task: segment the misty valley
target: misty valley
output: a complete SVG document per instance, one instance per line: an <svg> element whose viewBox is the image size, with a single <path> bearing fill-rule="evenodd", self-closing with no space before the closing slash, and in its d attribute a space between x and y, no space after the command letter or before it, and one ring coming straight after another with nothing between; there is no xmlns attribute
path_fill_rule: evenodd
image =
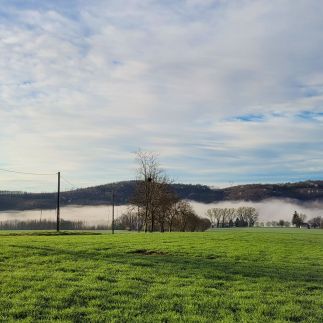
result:
<svg viewBox="0 0 323 323"><path fill-rule="evenodd" d="M305 214L307 219L322 216L323 202L313 201L315 202L305 202L301 203L293 200L272 199L259 202L239 201L227 201L216 203L202 203L190 201L196 214L202 217L206 217L207 210L211 208L237 208L243 206L254 207L257 211L259 215L257 225L263 223L266 227L267 222L283 220L290 222L295 211ZM61 208L61 220L68 221L80 224L81 223L88 227L105 229L111 226L112 216L112 205L82 206L70 205ZM38 209L34 210L22 210L0 211L0 223L16 222L41 221L56 221L56 209ZM115 205L115 216L117 220L123 214L127 212L128 205ZM75 229L81 229L82 227L76 225Z"/></svg>

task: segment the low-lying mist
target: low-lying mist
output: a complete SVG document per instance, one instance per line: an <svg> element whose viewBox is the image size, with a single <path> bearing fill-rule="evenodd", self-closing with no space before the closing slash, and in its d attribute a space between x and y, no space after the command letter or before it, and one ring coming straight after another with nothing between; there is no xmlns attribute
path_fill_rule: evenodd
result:
<svg viewBox="0 0 323 323"><path fill-rule="evenodd" d="M94 206L77 206L73 206L63 207L61 209L60 215L62 219L70 221L81 221L89 225L103 225L111 222L112 218L112 206L108 205ZM27 211L14 211L0 212L0 221L11 221L15 220L19 221L34 220L43 220L56 221L56 210L29 210ZM115 218L119 217L128 207L124 205L119 206L115 206Z"/></svg>
<svg viewBox="0 0 323 323"><path fill-rule="evenodd" d="M260 202L238 201L227 201L207 204L191 201L192 205L199 216L205 217L206 210L213 207L224 208L236 208L240 206L254 206L259 213L259 221L265 222L268 221L277 221L281 219L291 221L294 211L305 213L307 216L306 220L318 216L323 216L323 201L319 201L302 203L292 200L271 199ZM104 205L100 206L70 206L61 208L61 218L67 221L81 221L88 225L103 225L110 224L112 219L112 207L109 205ZM43 220L56 221L56 210L29 210L27 211L14 211L0 212L0 221L12 221ZM115 219L126 211L127 205L115 206Z"/></svg>
<svg viewBox="0 0 323 323"><path fill-rule="evenodd" d="M282 199L269 199L260 202L240 201L227 201L215 203L206 204L202 203L193 202L194 207L196 211L200 216L205 215L207 209L215 207L222 208L237 208L241 206L250 206L255 207L259 214L259 220L264 222L269 221L277 221L281 219L283 220L290 221L292 220L292 216L295 210L296 211L307 215L306 221L316 216L323 216L323 201L319 201L307 202L302 203L294 200Z"/></svg>

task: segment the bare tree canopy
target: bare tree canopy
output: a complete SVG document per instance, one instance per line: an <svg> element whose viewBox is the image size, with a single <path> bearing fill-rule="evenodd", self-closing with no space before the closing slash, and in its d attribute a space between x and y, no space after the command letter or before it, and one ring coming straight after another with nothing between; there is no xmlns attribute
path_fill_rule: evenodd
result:
<svg viewBox="0 0 323 323"><path fill-rule="evenodd" d="M236 208L212 208L207 210L206 215L211 221L213 227L223 227L244 226L248 226L250 227L254 225L258 218L258 213L256 209L252 207L245 207L244 206Z"/></svg>
<svg viewBox="0 0 323 323"><path fill-rule="evenodd" d="M170 231L175 230L184 231L188 230L193 231L200 230L206 226L210 227L210 221L206 222L197 216L189 203L179 199L171 188L171 181L166 174L161 168L158 159L158 155L150 152L137 151L136 156L136 160L138 165L137 172L137 183L134 195L131 203L137 207L137 214L142 220L143 228L145 232L159 230L163 233L166 229Z"/></svg>

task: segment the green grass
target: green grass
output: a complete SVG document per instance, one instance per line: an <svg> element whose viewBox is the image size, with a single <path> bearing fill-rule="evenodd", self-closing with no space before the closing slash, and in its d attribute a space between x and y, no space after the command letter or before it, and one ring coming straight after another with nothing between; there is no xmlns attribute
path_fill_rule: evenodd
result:
<svg viewBox="0 0 323 323"><path fill-rule="evenodd" d="M229 229L203 233L186 233L93 235L89 234L72 235L67 233L60 236L44 232L20 232L13 235L9 232L0 232L0 322L15 321L33 322L42 321L79 322L102 322L107 321L126 322L216 322L323 322L323 230L271 229Z"/></svg>

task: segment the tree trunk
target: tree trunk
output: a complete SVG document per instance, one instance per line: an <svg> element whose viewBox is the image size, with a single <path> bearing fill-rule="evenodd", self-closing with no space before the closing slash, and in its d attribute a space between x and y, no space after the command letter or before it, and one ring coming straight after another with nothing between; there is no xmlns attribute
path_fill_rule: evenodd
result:
<svg viewBox="0 0 323 323"><path fill-rule="evenodd" d="M152 212L151 219L151 232L155 231L154 230L154 216Z"/></svg>
<svg viewBox="0 0 323 323"><path fill-rule="evenodd" d="M145 217L144 226L144 232L147 233L148 229L147 217L146 219Z"/></svg>

